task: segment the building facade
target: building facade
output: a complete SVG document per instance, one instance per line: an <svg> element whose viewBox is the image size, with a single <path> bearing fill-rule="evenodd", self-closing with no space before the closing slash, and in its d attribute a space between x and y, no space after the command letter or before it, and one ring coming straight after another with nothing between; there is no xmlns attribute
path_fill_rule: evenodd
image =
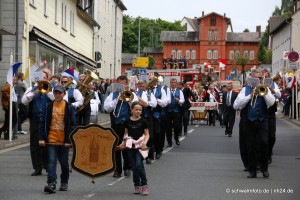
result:
<svg viewBox="0 0 300 200"><path fill-rule="evenodd" d="M188 62L188 68L201 68L205 62L211 65L212 69L218 76L220 80L230 79L233 80L241 80L241 74L242 66L236 63L236 58L242 56L248 59L248 63L244 68L249 71L254 65L259 65L257 58L258 48L259 43L262 33L258 25L256 32L247 32L239 33L233 32L232 26L230 18L226 17L226 14L223 15L213 12L206 15L202 11L202 17L192 19L184 17L181 24L186 27L188 31L163 31L160 38L163 43L163 57L170 58L171 56L176 59L185 58ZM219 59L224 59L227 63L226 67L221 69L219 66Z"/></svg>
<svg viewBox="0 0 300 200"><path fill-rule="evenodd" d="M100 24L101 28L96 31L95 40L95 50L101 53L102 57L99 63L101 63L101 68L97 69L99 73L101 78L115 78L121 74L121 61L122 41L122 37L123 33L122 29L123 15L123 11L127 9L124 5L122 1L118 0L103 0L99 1L95 1L95 7L99 9L95 9L95 20Z"/></svg>

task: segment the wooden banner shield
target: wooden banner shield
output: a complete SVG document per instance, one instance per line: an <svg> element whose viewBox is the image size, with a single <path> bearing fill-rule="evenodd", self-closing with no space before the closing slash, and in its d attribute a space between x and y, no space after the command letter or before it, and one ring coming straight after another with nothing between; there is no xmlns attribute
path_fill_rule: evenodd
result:
<svg viewBox="0 0 300 200"><path fill-rule="evenodd" d="M73 155L71 163L73 169L79 172L92 178L96 178L110 173L114 171L116 166L115 161L115 150L119 139L116 133L110 128L105 128L97 124L90 124L86 126L78 126L70 135L70 139L72 143L73 147Z"/></svg>

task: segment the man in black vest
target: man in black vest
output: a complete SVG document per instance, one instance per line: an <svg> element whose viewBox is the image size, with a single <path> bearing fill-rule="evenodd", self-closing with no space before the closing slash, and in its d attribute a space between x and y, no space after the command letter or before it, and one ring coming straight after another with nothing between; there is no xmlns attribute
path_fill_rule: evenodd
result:
<svg viewBox="0 0 300 200"><path fill-rule="evenodd" d="M268 91L266 95L260 96L255 92L256 88L249 86L247 86L242 89L233 105L234 109L241 109L245 115L244 117L246 118L243 127L245 131L249 162L249 173L248 178L256 178L257 170L257 165L259 162L260 168L264 178L269 178L268 165L268 154L267 156L268 148L268 128L267 109L271 107L275 102L275 98L272 94L269 88L267 88ZM261 72L255 70L251 72L252 79L253 78L259 79L262 83L262 76Z"/></svg>

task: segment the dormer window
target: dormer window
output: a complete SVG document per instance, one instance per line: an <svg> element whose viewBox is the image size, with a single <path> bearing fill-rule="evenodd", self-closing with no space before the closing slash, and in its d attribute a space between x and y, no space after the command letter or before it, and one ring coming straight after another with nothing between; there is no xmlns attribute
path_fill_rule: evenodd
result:
<svg viewBox="0 0 300 200"><path fill-rule="evenodd" d="M210 24L211 26L215 26L216 24L216 15L212 15L210 20Z"/></svg>

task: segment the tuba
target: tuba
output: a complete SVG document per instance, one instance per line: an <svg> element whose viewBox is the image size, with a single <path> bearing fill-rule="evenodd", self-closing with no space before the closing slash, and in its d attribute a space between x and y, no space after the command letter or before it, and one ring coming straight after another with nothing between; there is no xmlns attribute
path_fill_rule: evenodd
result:
<svg viewBox="0 0 300 200"><path fill-rule="evenodd" d="M90 89L85 87L84 85L80 85L78 88L78 89L81 93L84 99L84 101L83 105L80 106L78 110L80 111L84 109L85 107L90 101L94 96L94 91ZM95 73L90 70L87 70L86 72L87 74L85 78L82 83L83 84L87 85L93 81L94 80L98 80L99 78Z"/></svg>
<svg viewBox="0 0 300 200"><path fill-rule="evenodd" d="M39 90L42 94L46 94L50 92L51 88L51 86L49 82L47 81L38 81L38 88Z"/></svg>
<svg viewBox="0 0 300 200"><path fill-rule="evenodd" d="M154 76L149 83L148 82L146 89L147 87L147 90L151 89L152 91L154 88L156 83L159 82L163 82L163 78L162 77L158 72L154 72Z"/></svg>

